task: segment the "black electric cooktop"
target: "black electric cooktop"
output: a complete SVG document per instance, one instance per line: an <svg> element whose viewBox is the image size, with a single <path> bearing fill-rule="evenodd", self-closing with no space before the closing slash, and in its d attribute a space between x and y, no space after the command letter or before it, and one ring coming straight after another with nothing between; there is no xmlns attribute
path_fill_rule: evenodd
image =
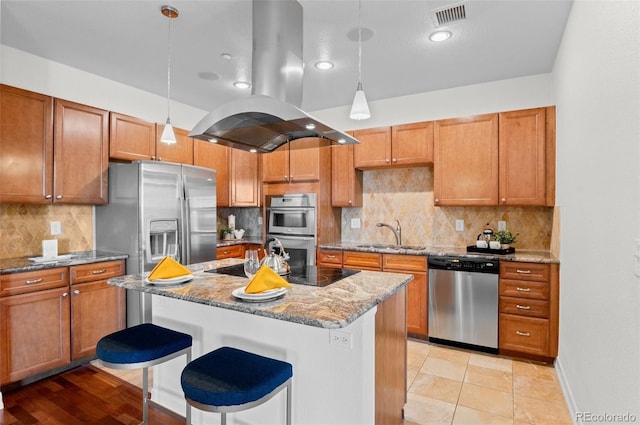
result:
<svg viewBox="0 0 640 425"><path fill-rule="evenodd" d="M340 280L353 275L359 272L358 270L353 270L332 268L307 265L301 266L290 266L291 273L283 277L290 283L307 285L321 287L327 286ZM244 266L241 262L240 264L207 270L208 273L214 273L245 277Z"/></svg>

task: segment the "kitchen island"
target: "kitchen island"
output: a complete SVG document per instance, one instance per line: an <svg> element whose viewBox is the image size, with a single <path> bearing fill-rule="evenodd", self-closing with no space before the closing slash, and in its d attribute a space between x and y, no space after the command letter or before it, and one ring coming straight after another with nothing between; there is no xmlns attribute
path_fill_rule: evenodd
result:
<svg viewBox="0 0 640 425"><path fill-rule="evenodd" d="M298 424L401 424L406 390L406 285L413 277L406 274L362 271L324 287L293 284L283 298L261 303L244 302L236 299L231 292L248 284L248 278L205 272L212 269L242 263L235 258L191 265L193 280L179 285L165 286L146 284L143 275L131 275L110 280L109 284L152 294L153 323L191 334L194 338L193 359L224 345L231 346L292 363L294 372L292 395L293 407L292 422ZM179 381L180 373L185 364L184 358L177 358L154 368L152 401L184 415L184 399ZM282 393L264 405L228 416L231 423L284 423L285 401ZM219 415L193 409L193 424L218 423Z"/></svg>

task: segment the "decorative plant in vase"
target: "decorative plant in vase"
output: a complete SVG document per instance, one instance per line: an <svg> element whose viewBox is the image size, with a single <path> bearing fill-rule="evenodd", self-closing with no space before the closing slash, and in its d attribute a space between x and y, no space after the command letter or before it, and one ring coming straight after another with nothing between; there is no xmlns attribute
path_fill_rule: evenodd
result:
<svg viewBox="0 0 640 425"><path fill-rule="evenodd" d="M233 229L228 226L221 226L220 231L222 240L223 239L231 239L233 234Z"/></svg>
<svg viewBox="0 0 640 425"><path fill-rule="evenodd" d="M519 234L520 233L513 234L508 230L501 230L503 231L498 231L494 233L495 240L499 242L501 248L509 248L511 244L515 243Z"/></svg>

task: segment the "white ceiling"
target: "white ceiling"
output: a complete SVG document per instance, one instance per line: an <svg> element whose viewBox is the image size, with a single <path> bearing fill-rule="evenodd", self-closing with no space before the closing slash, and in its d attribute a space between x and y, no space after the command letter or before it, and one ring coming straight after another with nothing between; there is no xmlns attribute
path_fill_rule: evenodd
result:
<svg viewBox="0 0 640 425"><path fill-rule="evenodd" d="M163 96L167 94L168 19L161 14L160 8L164 3L177 7L180 17L172 21L171 98L204 110L210 110L227 101L251 93L231 86L235 80L251 80L251 57L252 45L251 0L215 0L211 1L161 0L121 1L83 0L68 1L1 0L1 43L58 62ZM551 72L573 0L421 0L362 0L361 26L373 30L374 36L363 44L362 59L363 85L369 101L472 84ZM304 11L304 50L303 109L310 111L351 104L357 83L357 43L346 37L349 32L358 26L358 2L354 0L298 0ZM466 8L466 19L441 27L454 33L452 38L437 45L427 38L437 25L433 10L462 3ZM333 70L321 71L313 66L320 59L328 59L335 63ZM219 77L215 80L200 78L199 73L213 73ZM221 53L231 53L232 60L222 59Z"/></svg>

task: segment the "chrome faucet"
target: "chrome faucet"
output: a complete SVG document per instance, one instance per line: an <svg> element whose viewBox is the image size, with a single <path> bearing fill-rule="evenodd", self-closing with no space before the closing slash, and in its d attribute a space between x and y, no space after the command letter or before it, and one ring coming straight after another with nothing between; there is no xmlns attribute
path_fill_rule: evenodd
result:
<svg viewBox="0 0 640 425"><path fill-rule="evenodd" d="M377 223L376 226L379 227L387 227L394 233L396 240L396 245L401 245L401 227L399 221L400 220L395 220L396 222L396 228L394 229L391 225L384 223Z"/></svg>

